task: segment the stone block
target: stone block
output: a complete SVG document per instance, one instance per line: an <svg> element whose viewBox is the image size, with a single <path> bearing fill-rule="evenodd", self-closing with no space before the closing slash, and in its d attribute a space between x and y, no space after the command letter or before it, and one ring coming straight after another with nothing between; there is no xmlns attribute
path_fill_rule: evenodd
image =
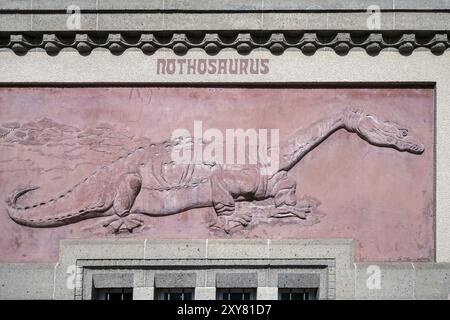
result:
<svg viewBox="0 0 450 320"><path fill-rule="evenodd" d="M81 13L80 18L79 25L72 23L74 21L71 14L48 14L33 14L32 19L32 31L75 31L86 30L91 31L96 30L97 16L98 15L89 13L85 14Z"/></svg>
<svg viewBox="0 0 450 320"><path fill-rule="evenodd" d="M448 299L450 294L450 263L440 263L436 264L432 263L414 263L415 273L415 280L414 293L415 299Z"/></svg>
<svg viewBox="0 0 450 320"><path fill-rule="evenodd" d="M261 13L164 13L164 29L167 30L260 30L262 27L262 17Z"/></svg>
<svg viewBox="0 0 450 320"><path fill-rule="evenodd" d="M390 12L381 12L379 16L379 26L372 24L373 19L371 13L363 12L347 12L343 13L342 12L338 13L327 13L327 29L332 30L364 30L369 31L386 30L390 30L394 29L394 14Z"/></svg>
<svg viewBox="0 0 450 320"><path fill-rule="evenodd" d="M450 0L430 0L426 1L416 0L395 0L395 9L398 10L446 10L450 9Z"/></svg>
<svg viewBox="0 0 450 320"><path fill-rule="evenodd" d="M134 288L133 289L133 300L153 300L154 298L154 288L152 287L136 287Z"/></svg>
<svg viewBox="0 0 450 320"><path fill-rule="evenodd" d="M29 14L1 14L0 17L0 31L27 31L31 30L31 17L33 17Z"/></svg>
<svg viewBox="0 0 450 320"><path fill-rule="evenodd" d="M233 239L219 239L215 240L209 240L208 245L208 258L211 259L263 259L268 257L267 244L267 240Z"/></svg>
<svg viewBox="0 0 450 320"><path fill-rule="evenodd" d="M353 263L350 267L342 269L336 269L336 278L334 286L334 299L355 299L355 266ZM328 286L331 287L331 285Z"/></svg>
<svg viewBox="0 0 450 320"><path fill-rule="evenodd" d="M278 275L278 287L281 288L320 288L320 274L314 273L282 273Z"/></svg>
<svg viewBox="0 0 450 320"><path fill-rule="evenodd" d="M144 1L140 0L129 0L125 1L119 0L98 0L98 11L107 10L162 10L164 7L164 0L148 0Z"/></svg>
<svg viewBox="0 0 450 320"><path fill-rule="evenodd" d="M134 284L133 275L132 273L110 273L106 274L93 274L93 284L95 288L132 288Z"/></svg>
<svg viewBox="0 0 450 320"><path fill-rule="evenodd" d="M257 273L243 273L230 272L226 273L216 273L216 288L255 288L258 286L258 278Z"/></svg>
<svg viewBox="0 0 450 320"><path fill-rule="evenodd" d="M69 6L74 5L80 8L80 10L96 10L96 0L39 0L37 1L33 1L33 10L66 10Z"/></svg>
<svg viewBox="0 0 450 320"><path fill-rule="evenodd" d="M216 298L216 288L214 287L196 287L195 290L195 300L215 300Z"/></svg>
<svg viewBox="0 0 450 320"><path fill-rule="evenodd" d="M265 30L327 30L327 14L320 13L314 12L292 12L288 13L268 12L263 12L263 24L262 28Z"/></svg>
<svg viewBox="0 0 450 320"><path fill-rule="evenodd" d="M81 259L142 259L144 256L144 240L112 239L110 240L62 240L60 246L60 262L75 264L76 260Z"/></svg>
<svg viewBox="0 0 450 320"><path fill-rule="evenodd" d="M0 264L0 300L9 299L53 299L54 270L55 266L54 264L44 264L23 263L19 264Z"/></svg>
<svg viewBox="0 0 450 320"><path fill-rule="evenodd" d="M164 30L164 19L162 13L104 13L98 15L98 29L108 31L145 31L149 30L156 31Z"/></svg>
<svg viewBox="0 0 450 320"><path fill-rule="evenodd" d="M30 10L32 6L32 1L30 0L0 0L0 10Z"/></svg>
<svg viewBox="0 0 450 320"><path fill-rule="evenodd" d="M282 1L272 0L264 0L264 9L267 10L366 10L369 6L373 5L377 5L382 9L393 9L393 0L349 0L345 1L327 0L316 1L314 0L304 0L300 1L296 0L286 0Z"/></svg>
<svg viewBox="0 0 450 320"><path fill-rule="evenodd" d="M413 30L450 30L450 12L395 12L395 29L404 30Z"/></svg>
<svg viewBox="0 0 450 320"><path fill-rule="evenodd" d="M336 259L336 264L339 264L339 268L343 269L350 266L353 262L354 244L353 240L345 239L329 239L325 240L271 240L269 247L269 257L272 259L283 259L287 258L292 259L296 258L301 259Z"/></svg>
<svg viewBox="0 0 450 320"><path fill-rule="evenodd" d="M164 5L164 10L190 10L201 11L206 10L211 11L215 10L226 11L245 11L249 10L256 11L262 9L262 0L248 0L244 1L238 0L211 0L204 2L200 1L178 0L165 0Z"/></svg>
<svg viewBox="0 0 450 320"><path fill-rule="evenodd" d="M355 299L414 299L414 270L411 263L402 263L394 264L390 263L378 264L361 263L357 265L356 271L355 292Z"/></svg>
<svg viewBox="0 0 450 320"><path fill-rule="evenodd" d="M148 259L202 259L206 258L206 240L152 240L148 239L146 242L145 251L145 258Z"/></svg>
<svg viewBox="0 0 450 320"><path fill-rule="evenodd" d="M257 290L257 300L277 300L278 298L278 288L276 287L258 287Z"/></svg>
<svg viewBox="0 0 450 320"><path fill-rule="evenodd" d="M162 273L156 273L154 278L156 288L191 288L195 287L197 283L196 280L196 273L171 272L166 272Z"/></svg>

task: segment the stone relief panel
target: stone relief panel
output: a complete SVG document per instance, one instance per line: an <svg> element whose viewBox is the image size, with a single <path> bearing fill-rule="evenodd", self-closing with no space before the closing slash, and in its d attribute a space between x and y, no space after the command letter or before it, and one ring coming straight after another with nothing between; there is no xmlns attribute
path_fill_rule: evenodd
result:
<svg viewBox="0 0 450 320"><path fill-rule="evenodd" d="M434 255L434 196L433 192L434 114L433 89L341 89L261 88L0 88L0 195L5 199L0 219L2 261L53 261L57 259L59 239L71 238L351 238L357 240L356 259L363 261L431 261Z"/></svg>

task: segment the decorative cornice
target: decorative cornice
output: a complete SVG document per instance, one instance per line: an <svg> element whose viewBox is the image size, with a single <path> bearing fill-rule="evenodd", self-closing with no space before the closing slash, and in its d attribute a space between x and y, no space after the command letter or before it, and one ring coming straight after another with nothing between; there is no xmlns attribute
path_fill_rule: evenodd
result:
<svg viewBox="0 0 450 320"><path fill-rule="evenodd" d="M0 34L0 49L10 49L18 55L23 55L34 49L42 48L50 55L57 55L62 49L73 48L83 55L89 55L95 48L105 48L115 55L119 55L129 48L141 49L144 54L149 55L162 48L168 48L178 55L184 55L189 49L196 48L204 49L208 55L214 55L226 48L236 49L239 54L245 55L258 48L265 48L269 50L275 55L279 55L289 48L296 48L306 55L313 55L317 50L325 48L334 50L338 55L346 55L352 48L360 48L366 51L370 56L376 56L384 49L393 49L406 56L419 48L429 49L434 55L441 55L450 47L449 34L444 32L415 33L387 32L364 33L358 32L296 32L265 32L234 32L212 33L203 32L183 33L107 33L101 32L48 34L50 33L19 34L15 33L7 34Z"/></svg>

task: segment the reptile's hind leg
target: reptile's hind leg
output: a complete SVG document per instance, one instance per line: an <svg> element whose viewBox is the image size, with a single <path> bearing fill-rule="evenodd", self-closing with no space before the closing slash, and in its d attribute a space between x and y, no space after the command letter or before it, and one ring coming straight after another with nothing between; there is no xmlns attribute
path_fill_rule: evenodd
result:
<svg viewBox="0 0 450 320"><path fill-rule="evenodd" d="M212 199L213 207L217 215L224 215L228 216L233 214L235 210L235 201L231 195L228 191L223 183L219 182L217 178L213 177L211 183L212 195Z"/></svg>
<svg viewBox="0 0 450 320"><path fill-rule="evenodd" d="M135 173L130 173L124 175L118 187L113 204L113 208L115 216L104 224L105 227L110 227L114 233L126 230L131 232L135 228L141 225L143 221L135 214L130 214L130 211L135 201L135 200L141 189L142 181L141 176Z"/></svg>
<svg viewBox="0 0 450 320"><path fill-rule="evenodd" d="M272 178L270 194L273 196L275 208L274 212L270 214L270 217L278 218L289 217L297 217L301 219L306 219L308 214L312 212L316 204L308 199L302 199L302 201L297 201L296 194L296 181L290 178L286 172L282 171Z"/></svg>
<svg viewBox="0 0 450 320"><path fill-rule="evenodd" d="M287 172L281 171L274 176L269 182L269 186L270 190L268 191L270 195L274 197L274 203L276 207L287 206L295 206L297 201L296 196L296 181L292 179L288 176Z"/></svg>
<svg viewBox="0 0 450 320"><path fill-rule="evenodd" d="M215 223L211 227L219 229L229 233L233 228L241 226L246 226L252 221L252 215L245 212L236 212L235 200L227 188L220 175L213 175L211 178L212 198L213 208L215 214L217 215Z"/></svg>
<svg viewBox="0 0 450 320"><path fill-rule="evenodd" d="M212 200L213 210L216 216L215 220L211 227L223 230L228 233L231 229L237 226L242 225L247 225L252 218L241 216L236 213L236 208L234 199L228 190L221 176L221 172L220 171L211 176L211 182Z"/></svg>

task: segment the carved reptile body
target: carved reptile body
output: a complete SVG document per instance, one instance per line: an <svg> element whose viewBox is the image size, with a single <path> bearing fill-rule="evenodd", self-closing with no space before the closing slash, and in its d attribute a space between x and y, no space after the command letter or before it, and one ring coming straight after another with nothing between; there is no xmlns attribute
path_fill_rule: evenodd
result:
<svg viewBox="0 0 450 320"><path fill-rule="evenodd" d="M17 189L7 198L7 210L10 217L19 224L31 227L57 227L96 217L110 217L103 226L108 226L115 232L127 230L131 231L143 223L140 215L161 216L175 214L194 208L212 207L217 217L216 226L228 232L237 225L247 225L252 219L251 215L236 212L234 204L238 201L251 201L273 198L276 211L273 217L283 217L292 216L304 219L311 206L298 203L296 196L296 183L288 177L287 172L309 152L337 130L344 129L351 133L355 133L371 144L419 154L424 151L424 146L409 134L408 130L395 123L383 121L359 109L345 109L304 129L300 129L290 138L280 143L280 167L273 175L262 175L259 165L182 164L174 164L170 157L174 144L169 142L142 147L106 166L102 167L62 194L47 201L29 205L19 206L18 201L25 194L38 188L32 187Z"/></svg>

